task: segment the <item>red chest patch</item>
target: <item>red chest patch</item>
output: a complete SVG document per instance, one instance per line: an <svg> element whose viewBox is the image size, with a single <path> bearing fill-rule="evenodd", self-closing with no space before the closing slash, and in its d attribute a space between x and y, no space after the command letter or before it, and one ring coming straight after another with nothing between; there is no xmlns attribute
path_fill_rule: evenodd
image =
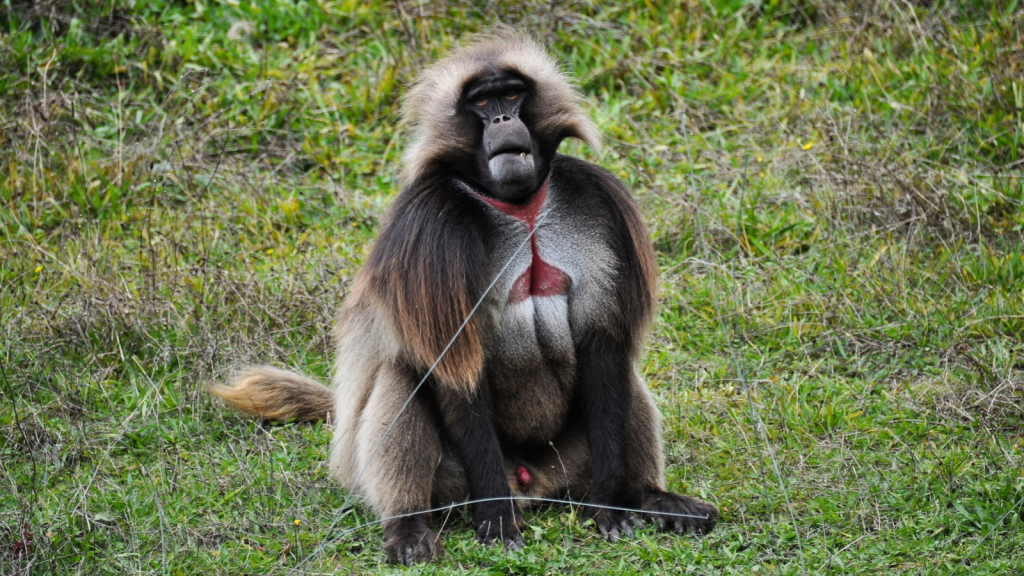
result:
<svg viewBox="0 0 1024 576"><path fill-rule="evenodd" d="M514 283L509 294L508 302L520 302L532 296L551 296L567 294L571 285L571 280L565 272L543 260L538 251L535 234L531 238L531 264ZM541 188L527 204L517 205L507 203L478 194L477 195L503 213L522 221L527 225L529 232L533 232L537 217L546 199L548 184L546 181Z"/></svg>

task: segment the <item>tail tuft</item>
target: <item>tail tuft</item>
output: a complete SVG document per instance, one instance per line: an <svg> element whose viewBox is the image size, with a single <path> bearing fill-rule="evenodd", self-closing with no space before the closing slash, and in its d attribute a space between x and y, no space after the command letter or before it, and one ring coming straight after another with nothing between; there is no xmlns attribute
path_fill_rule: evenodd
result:
<svg viewBox="0 0 1024 576"><path fill-rule="evenodd" d="M216 384L210 385L208 389L211 394L221 398L234 408L250 416L266 420L286 420L315 421L326 420L334 409L334 395L329 389L318 382L294 373L273 368L261 366L246 368L231 386Z"/></svg>

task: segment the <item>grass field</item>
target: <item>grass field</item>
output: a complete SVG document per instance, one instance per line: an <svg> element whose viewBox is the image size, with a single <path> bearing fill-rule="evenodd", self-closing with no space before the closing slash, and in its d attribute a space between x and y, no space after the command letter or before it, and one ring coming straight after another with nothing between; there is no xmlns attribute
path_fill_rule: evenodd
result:
<svg viewBox="0 0 1024 576"><path fill-rule="evenodd" d="M573 142L561 149L608 166L632 187L650 225L661 268L661 304L642 368L665 416L669 486L717 503L724 519L708 538L679 537L644 528L634 540L607 544L566 505L530 513L523 552L478 546L459 511L444 523L446 557L421 573L998 574L1024 573L1024 7L1012 2L765 0L689 0L677 3L526 3L137 0L3 0L0 17L0 573L358 573L393 570L380 550L381 528L328 479L324 462L331 431L326 425L264 425L241 418L207 397L204 385L251 361L291 367L327 379L331 362L330 326L395 191L405 138L397 120L401 95L418 70L468 34L498 20L519 24L546 44L578 79L606 141L600 153Z"/></svg>

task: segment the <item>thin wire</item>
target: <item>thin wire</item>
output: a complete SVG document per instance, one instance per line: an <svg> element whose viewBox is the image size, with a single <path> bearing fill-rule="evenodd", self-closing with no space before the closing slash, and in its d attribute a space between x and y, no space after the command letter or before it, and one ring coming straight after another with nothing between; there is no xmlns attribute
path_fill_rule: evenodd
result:
<svg viewBox="0 0 1024 576"><path fill-rule="evenodd" d="M363 528L375 525L396 519L449 510L475 504L497 501L525 501L558 504L565 504L571 506L606 509L641 514L654 514L653 511L608 505L596 504L560 499L541 497L519 496L500 496L469 500L445 505L423 510L395 515L365 523L343 531L336 541L346 534L357 531ZM709 515L697 515L658 511L657 515L708 520Z"/></svg>
<svg viewBox="0 0 1024 576"><path fill-rule="evenodd" d="M535 222L531 231L508 259L489 284L447 344L410 394L373 449L359 473L352 484L353 490L349 492L340 508L343 509L349 506L353 493L377 452L415 396L453 345L490 292L523 249L528 244L550 212L543 212ZM294 568L295 571L303 566L322 551L327 546L328 542L322 544ZM344 516L339 514L326 532L330 533Z"/></svg>
<svg viewBox="0 0 1024 576"><path fill-rule="evenodd" d="M749 383L737 355L732 338L727 338L731 358L738 376L743 386L750 410L750 417L768 453L792 523L800 553L801 570L803 574L807 573L802 542L802 538L774 450L767 436L764 423L753 399ZM727 335L729 331L725 322L717 295L717 290L712 289L711 294L717 317L723 333ZM691 147L686 145L689 168L688 176L692 193L696 196L696 185L694 175L692 151ZM708 250L703 223L700 217L701 211L697 205L695 213L704 250ZM684 138L689 145L689 132L686 122L686 116L684 112L680 123ZM767 496L767 487L765 475L762 470L762 483ZM742 201L742 187L741 189L741 205Z"/></svg>
<svg viewBox="0 0 1024 576"><path fill-rule="evenodd" d="M519 496L501 496L469 500L391 516L363 523L357 526L344 530L336 537L325 542L314 554L324 547L337 543L344 537L359 530L387 522L391 520L419 515L451 510L475 504L498 501L526 501L568 505L572 507L587 507L621 511L636 514L651 514L653 512L639 509L600 504L585 503L577 501L541 497ZM657 515L708 520L709 515L696 515L668 512L657 512ZM308 557L294 569L297 569L309 559ZM327 532L331 533L336 523L335 522Z"/></svg>

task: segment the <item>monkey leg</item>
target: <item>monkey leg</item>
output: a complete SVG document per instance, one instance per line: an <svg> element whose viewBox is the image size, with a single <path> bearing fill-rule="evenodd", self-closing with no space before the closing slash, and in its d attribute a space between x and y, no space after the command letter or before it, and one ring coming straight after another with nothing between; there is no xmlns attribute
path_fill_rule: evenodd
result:
<svg viewBox="0 0 1024 576"><path fill-rule="evenodd" d="M626 423L627 447L625 451L627 492L630 505L644 510L643 518L653 521L662 529L683 533L691 532L702 534L709 533L717 521L718 511L714 505L696 498L666 491L664 481L664 455L661 434L661 418L652 398L640 376L634 372L632 377L629 416Z"/></svg>
<svg viewBox="0 0 1024 576"><path fill-rule="evenodd" d="M441 455L434 470L431 502L433 507L442 507L465 502L469 495L469 489L464 470L455 455L448 446L442 444Z"/></svg>
<svg viewBox="0 0 1024 576"><path fill-rule="evenodd" d="M355 487L377 514L384 519L385 538L383 548L391 560L406 565L434 560L443 552L439 537L429 528L430 513L418 513L430 508L435 470L442 452L441 441L430 410L424 398L417 394L402 411L415 383L410 374L393 366L382 366L378 372L371 392L357 424L356 441L357 461ZM394 422L389 434L383 435Z"/></svg>

